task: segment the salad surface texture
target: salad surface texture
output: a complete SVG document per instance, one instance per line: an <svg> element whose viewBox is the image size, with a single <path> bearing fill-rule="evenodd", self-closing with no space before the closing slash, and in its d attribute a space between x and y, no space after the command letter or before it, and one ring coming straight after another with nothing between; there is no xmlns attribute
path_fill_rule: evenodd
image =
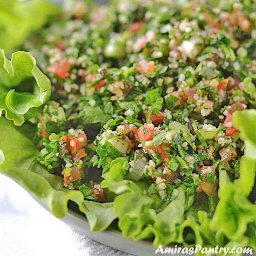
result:
<svg viewBox="0 0 256 256"><path fill-rule="evenodd" d="M69 199L77 204L80 211L86 215L92 231L102 231L110 226L121 231L123 236L136 241L146 239L152 242L154 246L171 244L234 247L251 247L256 249L256 208L254 203L248 199L255 182L256 160L256 93L255 80L256 62L255 58L256 22L255 3L249 0L211 1L115 0L108 5L98 6L92 2L67 2L59 7L44 1L33 1L33 10L38 10L38 21L30 28L32 16L24 18L20 24L24 38L19 40L13 36L12 41L8 46L0 41L0 47L5 49L0 51L0 161L0 171L15 180L40 199L58 217L65 216ZM32 3L13 1L7 6L0 0L0 6L20 16L19 11L31 7ZM17 20L6 23L0 12L0 36L7 35L13 27L17 25ZM10 60L5 56L18 46L25 51L15 52ZM1 25L9 29L1 31Z"/></svg>

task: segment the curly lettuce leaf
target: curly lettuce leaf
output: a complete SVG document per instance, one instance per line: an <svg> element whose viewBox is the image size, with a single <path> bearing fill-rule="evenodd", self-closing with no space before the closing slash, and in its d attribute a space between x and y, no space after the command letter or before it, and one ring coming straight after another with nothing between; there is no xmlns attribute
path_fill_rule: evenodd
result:
<svg viewBox="0 0 256 256"><path fill-rule="evenodd" d="M205 240L208 245L215 242L214 238L215 232L209 229L209 217L206 212L201 212L200 219L196 212L200 209L194 209L193 214L188 214L186 207L189 195L186 192L186 187L181 186L173 192L174 199L169 202L163 203L157 195L144 194L148 187L147 182L134 182L127 179L126 174L129 166L126 157L120 157L112 160L108 172L104 172L104 179L101 184L103 188L107 188L112 192L116 194L114 201L114 210L119 220L118 226L121 231L123 236L134 240L148 239L152 239L154 246L162 245L172 243L182 243L186 246L195 244L199 244L203 245ZM188 229L193 232L188 233Z"/></svg>
<svg viewBox="0 0 256 256"><path fill-rule="evenodd" d="M133 191L125 193L116 197L114 203L114 209L118 216L119 220L118 225L124 237L133 239L135 240L137 236L141 234L145 227L152 222L155 212L152 208L155 204L154 199L148 196L144 195L141 191L137 190L138 191Z"/></svg>
<svg viewBox="0 0 256 256"><path fill-rule="evenodd" d="M236 127L240 130L240 136L242 140L243 138L245 145L245 156L251 159L256 160L256 153L255 155L256 149L256 132L255 134L256 128L256 110L254 109L249 109L251 110L238 111L234 113L234 117L233 122Z"/></svg>
<svg viewBox="0 0 256 256"><path fill-rule="evenodd" d="M201 233L200 226L196 220L192 219L187 219L181 224L179 232L179 240L187 247L189 247L195 245L203 245L203 239L201 235ZM186 232L186 230L187 229L191 232Z"/></svg>
<svg viewBox="0 0 256 256"><path fill-rule="evenodd" d="M111 162L110 169L107 173L103 174L105 178L101 183L102 188L110 188L108 189L116 194L120 194L127 191L133 190L135 188L136 190L136 186L132 181L124 179L125 177L125 173L126 171L129 167L127 159L123 157L119 157L117 158Z"/></svg>
<svg viewBox="0 0 256 256"><path fill-rule="evenodd" d="M0 48L2 48L9 52L13 50L24 42L27 37L33 32L39 29L48 21L50 17L59 13L59 7L49 1L41 0L26 1L10 0L0 0Z"/></svg>
<svg viewBox="0 0 256 256"><path fill-rule="evenodd" d="M28 111L29 109L41 106L43 104L49 99L51 92L51 85L50 81L40 70L36 65L36 61L30 53L24 52L15 52L12 56L11 61L6 58L5 55L4 50L0 49L0 117L4 112L6 118L13 121L15 125L19 126L23 124L25 120L24 116ZM34 81L30 79L34 79Z"/></svg>
<svg viewBox="0 0 256 256"><path fill-rule="evenodd" d="M234 115L234 124L240 131L240 135L245 144L245 154L241 160L240 175L239 179L235 180L234 183L231 182L227 173L225 170L221 170L219 176L220 180L219 185L220 183L219 196L220 200L217 206L214 216L210 223L210 228L217 231L216 240L219 240L223 235L230 240L227 246L238 243L256 249L255 239L256 221L256 205L250 202L247 198L253 187L255 178L256 166L256 138L255 134L256 124L256 110L245 110L240 112L236 112Z"/></svg>
<svg viewBox="0 0 256 256"><path fill-rule="evenodd" d="M241 160L240 173L240 178L234 182L235 184L242 193L247 196L249 195L254 185L255 180L256 166L256 136L255 132L256 128L256 109L249 109L251 110L246 110L239 112L234 113L234 124L240 131L240 136L244 141L245 147L245 151L244 155Z"/></svg>
<svg viewBox="0 0 256 256"><path fill-rule="evenodd" d="M200 228L200 234L201 234L203 239L205 243L211 245L211 246L215 246L216 242L215 238L216 232L209 228L209 224L210 220L206 211L201 211L201 210L197 212L198 216L198 217L200 225L199 230Z"/></svg>
<svg viewBox="0 0 256 256"><path fill-rule="evenodd" d="M213 230L220 231L224 233L226 237L232 241L241 241L244 237L247 230L247 227L250 223L255 225L256 218L255 214L256 206L251 203L231 182L222 187L219 191L219 195L220 199L219 204L218 204L213 218L211 221L210 226Z"/></svg>
<svg viewBox="0 0 256 256"><path fill-rule="evenodd" d="M23 134L25 130L29 131L31 129L26 126L31 124L24 124L21 132L21 127L16 127L12 122L0 117L0 124L1 129L0 138L0 172L14 180L42 202L47 208L49 208L56 217L62 218L68 213L68 200L75 202L78 205L81 212L85 213L91 228L94 231L100 231L106 229L113 221L117 217L114 212L112 203L107 204L103 204L95 202L91 202L84 200L83 194L79 191L66 189L63 185L63 181L61 177L51 174L38 163L36 159L39 153L33 142L29 139L29 135L26 136Z"/></svg>
<svg viewBox="0 0 256 256"><path fill-rule="evenodd" d="M208 237L212 238L214 236L208 231L210 222L203 219L203 228L196 215L196 218L186 217L185 212L186 197L184 188L180 187L177 191L176 199L168 203L162 203L160 199L156 196L148 195L144 193L147 184L143 184L143 182L138 182L131 186L129 190L122 194L117 196L114 201L114 209L118 216L119 220L118 225L124 237L132 239L136 241L143 239L153 239L154 246L163 245L171 243L182 243L186 246L191 245L191 240L195 244L204 244L201 232L209 232ZM188 228L192 230L192 234L188 234L184 232Z"/></svg>
<svg viewBox="0 0 256 256"><path fill-rule="evenodd" d="M180 226L183 222L184 221L185 201L185 196L184 191L180 190L179 189L179 193L177 197L167 205L165 209L156 215L153 226L158 232L160 236L156 236L154 243L157 244L168 244L173 242L177 242L179 233Z"/></svg>
<svg viewBox="0 0 256 256"><path fill-rule="evenodd" d="M91 231L98 232L107 229L110 224L111 223L117 218L117 214L115 212L113 207L113 203L105 203L103 204L91 201L86 201L85 199L79 206L80 211L86 214L87 219L90 224Z"/></svg>

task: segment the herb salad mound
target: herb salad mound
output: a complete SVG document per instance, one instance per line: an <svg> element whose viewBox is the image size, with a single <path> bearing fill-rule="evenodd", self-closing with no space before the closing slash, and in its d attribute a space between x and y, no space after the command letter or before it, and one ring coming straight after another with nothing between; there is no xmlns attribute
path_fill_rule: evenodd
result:
<svg viewBox="0 0 256 256"><path fill-rule="evenodd" d="M19 125L26 121L19 129L1 117L2 136L10 141L9 149L0 143L0 169L34 193L53 210L54 214L62 218L67 210L67 201L72 200L77 203L81 212L85 213L93 231L103 231L116 219L124 237L136 240L151 239L155 246L175 243L191 246L195 245L232 247L237 246L256 248L255 233L256 228L255 205L247 199L254 185L256 165L256 130L255 43L255 15L251 1L231 1L225 4L218 1L183 2L158 0L152 1L119 1L104 6L97 6L89 2L77 2L68 10L62 10L55 22L46 26L39 35L31 38L24 43L24 48L36 57L38 65L51 81L51 98L48 78L38 79L38 71L27 75L36 77L41 93L27 98L25 93L10 91L0 95L6 101L0 111L4 110L6 118ZM11 143L17 141L20 149L25 148L25 155L19 157L24 172L13 171L19 164L11 155L14 149ZM0 59L0 74L9 75L7 65ZM20 58L25 58L31 62L32 56L20 51ZM12 58L13 69L17 68L19 58ZM24 79L17 71L17 83ZM4 90L11 87L3 83ZM6 135L11 130L14 137Z"/></svg>

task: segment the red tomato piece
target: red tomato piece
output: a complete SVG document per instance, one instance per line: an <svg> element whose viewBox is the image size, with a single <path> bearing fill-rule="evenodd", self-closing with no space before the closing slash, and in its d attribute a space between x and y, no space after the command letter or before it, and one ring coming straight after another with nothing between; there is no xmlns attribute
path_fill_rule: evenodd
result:
<svg viewBox="0 0 256 256"><path fill-rule="evenodd" d="M48 137L49 137L50 134L43 130L41 130L40 133L43 138Z"/></svg>
<svg viewBox="0 0 256 256"><path fill-rule="evenodd" d="M239 110L243 110L247 107L239 101L233 104L227 109L229 114L231 114L231 115L235 112Z"/></svg>
<svg viewBox="0 0 256 256"><path fill-rule="evenodd" d="M138 40L135 45L136 45L136 49L139 51L146 46L147 42L148 42L148 38L145 36L144 36L139 39Z"/></svg>
<svg viewBox="0 0 256 256"><path fill-rule="evenodd" d="M81 175L80 168L77 166L73 167L72 166L70 173L70 174L68 177L65 173L65 169L64 172L64 184L68 184L67 185L71 183L74 180L79 180L81 179Z"/></svg>
<svg viewBox="0 0 256 256"><path fill-rule="evenodd" d="M64 51L66 48L65 42L62 40L60 40L55 43L55 47L62 51Z"/></svg>
<svg viewBox="0 0 256 256"><path fill-rule="evenodd" d="M140 142L147 141L149 141L153 140L153 136L152 136L154 133L154 128L153 128L149 125L148 124L144 124L144 126L140 128L136 135L136 139Z"/></svg>
<svg viewBox="0 0 256 256"><path fill-rule="evenodd" d="M154 61L147 62L146 60L141 60L136 67L136 69L139 73L143 74L144 73L150 73L154 72L154 70L155 66Z"/></svg>
<svg viewBox="0 0 256 256"><path fill-rule="evenodd" d="M228 86L229 79L226 79L222 80L220 83L219 81L218 90L226 90L227 88L227 84Z"/></svg>
<svg viewBox="0 0 256 256"><path fill-rule="evenodd" d="M125 129L124 131L124 135L129 137L130 138L134 137L135 135L138 131L137 127L133 126L133 127Z"/></svg>
<svg viewBox="0 0 256 256"><path fill-rule="evenodd" d="M99 89L105 86L106 85L106 81L105 80L101 80L100 82L99 80L99 84L98 82L94 87L95 89Z"/></svg>
<svg viewBox="0 0 256 256"><path fill-rule="evenodd" d="M233 116L230 114L228 114L228 115L223 123L223 126L227 128L225 134L225 136L233 136L237 130L233 125L232 122Z"/></svg>
<svg viewBox="0 0 256 256"><path fill-rule="evenodd" d="M193 100L193 97L196 93L197 92L197 88L193 87L191 88L186 92L188 97L192 98Z"/></svg>
<svg viewBox="0 0 256 256"><path fill-rule="evenodd" d="M163 145L158 145L160 146L146 147L144 148L144 150L149 151L153 150L152 151L160 154L161 160L163 162L166 160L164 159L169 159L170 157L165 151L163 148Z"/></svg>
<svg viewBox="0 0 256 256"><path fill-rule="evenodd" d="M151 120L154 125L157 125L162 124L164 119L164 116L160 111L156 114L152 114L150 117Z"/></svg>
<svg viewBox="0 0 256 256"><path fill-rule="evenodd" d="M226 129L225 136L232 136L236 133L237 129L234 127L229 127Z"/></svg>
<svg viewBox="0 0 256 256"><path fill-rule="evenodd" d="M84 149L80 149L79 151L73 153L75 154L72 155L72 159L75 161L79 161L80 160L87 155Z"/></svg>
<svg viewBox="0 0 256 256"><path fill-rule="evenodd" d="M227 128L230 127L232 127L232 122L233 116L230 114L229 113L223 123L223 126Z"/></svg>
<svg viewBox="0 0 256 256"><path fill-rule="evenodd" d="M209 197L213 197L215 194L215 192L217 188L217 184L215 184L208 182L204 181L204 179L202 179L202 181L201 185L200 185L202 189Z"/></svg>
<svg viewBox="0 0 256 256"><path fill-rule="evenodd" d="M84 132L80 132L77 138L75 138L68 136L62 136L62 141L66 141L67 143L67 147L69 151L73 153L74 152L80 149L86 145L87 141L87 137L85 133Z"/></svg>
<svg viewBox="0 0 256 256"><path fill-rule="evenodd" d="M56 75L64 79L65 78L68 76L69 76L69 71L71 67L70 62L69 64L68 60L65 59L63 60L57 64L53 66L48 68L48 71L52 72Z"/></svg>
<svg viewBox="0 0 256 256"><path fill-rule="evenodd" d="M228 162L234 159L236 159L234 158L238 155L237 154L234 148L232 147L228 148L224 148L219 151L219 154L221 158L225 158L223 160L224 162Z"/></svg>
<svg viewBox="0 0 256 256"><path fill-rule="evenodd" d="M68 184L67 185L71 183L71 180L69 180L69 176L68 178L64 173L64 184Z"/></svg>
<svg viewBox="0 0 256 256"><path fill-rule="evenodd" d="M251 30L253 26L253 25L247 18L243 13L239 12L235 9L234 8L235 20L237 25L245 32L247 32Z"/></svg>
<svg viewBox="0 0 256 256"><path fill-rule="evenodd" d="M107 202L107 201L105 197L104 192L100 184L98 183L93 183L95 184L91 184L90 186L93 191L93 192L92 196L96 198L98 202L102 202L103 203Z"/></svg>
<svg viewBox="0 0 256 256"><path fill-rule="evenodd" d="M80 168L78 166L72 167L70 174L71 172L71 176L72 180L77 180L81 179L81 177Z"/></svg>
<svg viewBox="0 0 256 256"><path fill-rule="evenodd" d="M138 32L144 25L144 23L140 21L139 22L135 22L130 26L129 31L133 33L133 34Z"/></svg>

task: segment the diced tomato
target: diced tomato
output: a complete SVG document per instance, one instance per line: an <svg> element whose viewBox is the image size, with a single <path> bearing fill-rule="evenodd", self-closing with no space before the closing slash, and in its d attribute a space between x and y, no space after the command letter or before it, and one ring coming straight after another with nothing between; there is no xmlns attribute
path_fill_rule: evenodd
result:
<svg viewBox="0 0 256 256"><path fill-rule="evenodd" d="M197 92L197 88L193 87L189 89L186 93L188 97L193 98L193 97L196 93Z"/></svg>
<svg viewBox="0 0 256 256"><path fill-rule="evenodd" d="M133 127L129 128L131 127L125 129L124 132L125 137L126 135L125 139L129 144L131 149L132 148L135 146L136 142L136 140L135 142L136 138L135 136L138 131L138 130L134 125Z"/></svg>
<svg viewBox="0 0 256 256"><path fill-rule="evenodd" d="M84 132L80 132L77 138L70 137L65 135L61 137L62 141L66 141L67 143L68 150L73 153L74 152L80 149L86 145L87 141L87 137L85 133Z"/></svg>
<svg viewBox="0 0 256 256"><path fill-rule="evenodd" d="M150 73L154 72L155 65L153 61L149 61L151 62L148 62L148 73Z"/></svg>
<svg viewBox="0 0 256 256"><path fill-rule="evenodd" d="M162 124L164 119L164 116L160 111L156 114L152 114L150 117L151 120L154 125L157 125Z"/></svg>
<svg viewBox="0 0 256 256"><path fill-rule="evenodd" d="M158 146L148 147L144 147L145 152L146 151L150 151L152 150L154 152L159 153L162 161L163 162L166 160L164 159L169 159L170 157L165 151L163 148L163 145L162 144Z"/></svg>
<svg viewBox="0 0 256 256"><path fill-rule="evenodd" d="M81 178L81 169L77 166L73 167L72 166L70 173L70 175L66 175L65 170L64 171L64 184L68 184L67 185L71 183L74 180L80 180Z"/></svg>
<svg viewBox="0 0 256 256"><path fill-rule="evenodd" d="M247 107L239 101L237 102L236 102L229 107L227 109L228 113L232 115L233 113L239 110L243 110Z"/></svg>
<svg viewBox="0 0 256 256"><path fill-rule="evenodd" d="M80 168L77 166L73 167L71 169L71 174L72 180L77 180L81 179L81 177Z"/></svg>
<svg viewBox="0 0 256 256"><path fill-rule="evenodd" d="M236 105L237 106L237 110L243 110L247 107L239 101L238 101L232 105Z"/></svg>
<svg viewBox="0 0 256 256"><path fill-rule="evenodd" d="M140 21L139 22L135 22L130 26L129 31L134 34L135 33L136 33L143 27L144 23Z"/></svg>
<svg viewBox="0 0 256 256"><path fill-rule="evenodd" d="M84 149L80 149L79 151L73 153L75 154L72 155L72 159L75 161L79 161L80 160L87 155Z"/></svg>
<svg viewBox="0 0 256 256"><path fill-rule="evenodd" d="M89 83L93 83L96 78L97 78L97 74L93 73L87 76L87 78Z"/></svg>
<svg viewBox="0 0 256 256"><path fill-rule="evenodd" d="M154 61L147 62L146 60L141 60L136 67L136 69L139 73L143 74L144 73L150 73L154 72L154 70L155 66Z"/></svg>
<svg viewBox="0 0 256 256"><path fill-rule="evenodd" d="M197 187L196 192L199 193L203 192L202 185L203 184L201 184Z"/></svg>
<svg viewBox="0 0 256 256"><path fill-rule="evenodd" d="M213 197L215 194L215 192L217 188L217 184L215 184L208 182L204 181L204 179L202 179L202 181L201 185L200 185L202 189L209 197Z"/></svg>
<svg viewBox="0 0 256 256"><path fill-rule="evenodd" d="M77 149L77 139L75 138L70 137L66 136L65 135L65 139L63 135L63 138L62 136L63 140L67 141L67 146L69 151L71 152L75 152Z"/></svg>
<svg viewBox="0 0 256 256"><path fill-rule="evenodd" d="M234 127L229 127L226 129L225 136L232 136L236 133L237 129Z"/></svg>
<svg viewBox="0 0 256 256"><path fill-rule="evenodd" d="M49 137L50 134L45 131L46 130L41 130L40 133L43 138L48 137Z"/></svg>
<svg viewBox="0 0 256 256"><path fill-rule="evenodd" d="M64 173L64 184L68 184L67 185L71 183L70 179L69 181L69 176L68 178Z"/></svg>
<svg viewBox="0 0 256 256"><path fill-rule="evenodd" d="M68 60L65 59L61 61L57 64L53 66L48 68L48 71L52 72L58 76L64 79L65 78L68 76L69 76L69 71L71 67L70 62L69 64Z"/></svg>
<svg viewBox="0 0 256 256"><path fill-rule="evenodd" d="M83 132L79 132L78 137L78 147L79 149L83 147L87 144L87 137L85 133Z"/></svg>
<svg viewBox="0 0 256 256"><path fill-rule="evenodd" d="M98 82L94 87L95 89L99 89L105 86L106 85L106 81L105 80L101 80L100 82L99 80L99 84Z"/></svg>
<svg viewBox="0 0 256 256"><path fill-rule="evenodd" d="M224 90L224 92L227 88L227 84L228 86L229 79L225 79L223 80L220 82L219 82L218 86L218 90Z"/></svg>
<svg viewBox="0 0 256 256"><path fill-rule="evenodd" d="M243 13L239 12L235 9L234 8L235 20L237 25L245 32L247 32L251 30L253 26L253 25L247 18Z"/></svg>
<svg viewBox="0 0 256 256"><path fill-rule="evenodd" d="M174 104L174 106L177 106L181 104L180 93L179 91L175 91L171 93L171 95L177 97L178 99Z"/></svg>
<svg viewBox="0 0 256 256"><path fill-rule="evenodd" d="M223 123L223 126L227 128L230 127L232 127L232 122L233 116L230 114L229 113Z"/></svg>
<svg viewBox="0 0 256 256"><path fill-rule="evenodd" d="M172 95L178 98L178 99L174 104L175 107L179 105L183 102L183 103L187 103L186 102L188 98L187 95L183 92L179 91L175 91L170 94Z"/></svg>
<svg viewBox="0 0 256 256"><path fill-rule="evenodd" d="M202 173L202 181L200 185L196 190L197 193L203 192L204 191L208 196L213 197L217 188L217 184L213 184L213 183L205 181L205 177L207 177L208 170L206 169L210 168L210 172L216 173L215 172L215 166L204 166L199 169ZM202 171L207 170L207 172L205 173Z"/></svg>
<svg viewBox="0 0 256 256"><path fill-rule="evenodd" d="M236 159L234 158L238 155L237 154L234 148L232 147L228 148L224 148L219 151L219 154L222 159L224 162L228 162L234 159Z"/></svg>
<svg viewBox="0 0 256 256"><path fill-rule="evenodd" d="M62 40L60 40L55 43L55 47L62 51L64 51L66 48L65 42Z"/></svg>
<svg viewBox="0 0 256 256"><path fill-rule="evenodd" d="M136 139L140 142L146 141L150 141L153 140L153 136L152 136L154 133L154 128L153 128L149 125L148 124L144 124L144 126L139 129L135 136L136 136Z"/></svg>
<svg viewBox="0 0 256 256"><path fill-rule="evenodd" d="M225 134L225 136L232 136L236 133L237 129L233 126L232 122L233 116L230 114L228 114L228 115L223 123L223 126L227 128Z"/></svg>
<svg viewBox="0 0 256 256"><path fill-rule="evenodd" d="M124 135L129 137L131 139L135 138L135 135L138 131L137 127L133 126L133 127L130 128L130 127L124 130Z"/></svg>
<svg viewBox="0 0 256 256"><path fill-rule="evenodd" d="M104 192L100 184L98 183L93 183L95 184L91 184L90 186L93 191L93 192L92 196L96 198L98 202L102 202L103 203L107 202L107 201L105 197Z"/></svg>
<svg viewBox="0 0 256 256"><path fill-rule="evenodd" d="M136 50L139 51L146 46L147 42L148 42L148 38L145 36L144 36L139 39L138 40L135 45Z"/></svg>

